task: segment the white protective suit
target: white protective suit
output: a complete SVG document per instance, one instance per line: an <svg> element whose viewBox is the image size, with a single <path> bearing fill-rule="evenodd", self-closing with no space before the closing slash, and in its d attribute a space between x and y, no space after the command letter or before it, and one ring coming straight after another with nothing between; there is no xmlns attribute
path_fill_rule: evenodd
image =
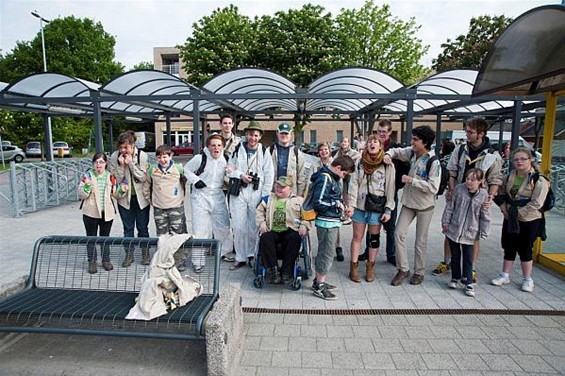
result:
<svg viewBox="0 0 565 376"><path fill-rule="evenodd" d="M231 252L233 248L233 240L230 228L230 223L225 195L222 189L224 183L225 169L227 163L225 158L221 156L217 159L213 158L208 148L203 148L206 155L206 164L203 172L198 176L195 174L201 165L202 155L195 155L185 166L184 171L187 178L187 184L192 184L190 197L192 209L192 233L194 238L199 239L215 239L221 241L221 254L224 255ZM195 248L192 253L192 262L194 266L204 266L204 260L203 250ZM201 179L206 185L206 187L198 189L193 185Z"/></svg>
<svg viewBox="0 0 565 376"><path fill-rule="evenodd" d="M258 228L256 224L256 209L259 204L262 197L270 194L273 186L274 170L271 156L269 151L260 144L254 154L249 156L244 146L246 143L241 143L229 160L230 165L235 166L235 171L227 175L231 178L240 178L241 175L249 173L257 173L260 180L258 189L254 191L251 182L247 187L242 188L238 196L229 195L229 206L232 219L233 217L232 226L234 233L234 242L236 254L236 262L246 262L248 258L255 256L258 240Z"/></svg>

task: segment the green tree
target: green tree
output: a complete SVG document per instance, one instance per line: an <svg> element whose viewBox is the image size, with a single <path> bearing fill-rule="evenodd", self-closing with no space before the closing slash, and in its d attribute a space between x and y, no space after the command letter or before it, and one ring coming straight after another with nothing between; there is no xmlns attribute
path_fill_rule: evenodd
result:
<svg viewBox="0 0 565 376"><path fill-rule="evenodd" d="M420 28L413 17L407 22L402 21L391 14L389 5L376 6L372 0L368 0L359 10L353 9L342 9L340 14L336 17L337 29L336 35L337 45L337 50L335 54L334 68L357 66L370 67L388 73L406 84L414 83L427 71L419 62L423 55L428 51L429 47L422 45L422 41L416 37Z"/></svg>
<svg viewBox="0 0 565 376"><path fill-rule="evenodd" d="M48 71L60 73L103 84L125 71L123 65L114 61L115 55L114 49L116 41L113 36L104 31L102 24L87 18L80 19L71 16L63 18L55 19L44 26L44 37ZM11 82L37 72L43 72L43 64L41 38L41 34L39 31L35 38L28 42L18 42L13 50L0 59L0 81Z"/></svg>
<svg viewBox="0 0 565 376"><path fill-rule="evenodd" d="M139 63L134 65L133 70L153 70L154 68L154 64L150 62L141 62Z"/></svg>
<svg viewBox="0 0 565 376"><path fill-rule="evenodd" d="M443 51L437 58L432 61L432 68L438 72L442 72L454 69L471 68L479 69L488 52L497 38L513 20L502 15L500 16L482 16L471 19L467 35L459 35L455 40L447 39L446 43L441 44Z"/></svg>
<svg viewBox="0 0 565 376"><path fill-rule="evenodd" d="M184 45L180 46L180 57L183 62L183 68L187 75L187 81L195 85L200 86L217 74L237 68L249 65L250 61L249 49L255 43L253 26L249 18L240 14L237 6L232 5L228 7L215 9L210 16L206 16L193 25L193 34L189 37Z"/></svg>
<svg viewBox="0 0 565 376"><path fill-rule="evenodd" d="M332 70L332 63L336 48L335 40L333 36L335 32L334 23L331 13L325 13L324 7L308 4L299 9L291 9L287 11L279 11L273 16L264 16L256 20L257 26L257 39L253 47L253 56L255 65L274 70L276 72L287 76L298 85L305 87L320 76Z"/></svg>

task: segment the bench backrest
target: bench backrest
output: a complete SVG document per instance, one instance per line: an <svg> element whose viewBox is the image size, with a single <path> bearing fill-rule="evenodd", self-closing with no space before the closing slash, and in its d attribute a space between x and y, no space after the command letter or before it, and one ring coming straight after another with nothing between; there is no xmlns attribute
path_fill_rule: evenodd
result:
<svg viewBox="0 0 565 376"><path fill-rule="evenodd" d="M99 290L139 292L144 274L149 267L141 264L143 249L147 249L152 257L157 250L158 238L129 238L70 236L47 236L38 240L35 245L28 287L62 289ZM219 262L220 242L216 240L191 239L185 242L178 252L182 252L186 260L187 269L180 274L187 275L197 280L203 285L203 293L218 296L219 286ZM196 249L205 259L205 266L201 273L194 273L191 263L191 254ZM96 251L98 264L98 272L94 274L88 274L88 252ZM133 250L135 262L127 268L121 266L126 250ZM110 271L105 271L101 264L103 252L108 252L114 269Z"/></svg>

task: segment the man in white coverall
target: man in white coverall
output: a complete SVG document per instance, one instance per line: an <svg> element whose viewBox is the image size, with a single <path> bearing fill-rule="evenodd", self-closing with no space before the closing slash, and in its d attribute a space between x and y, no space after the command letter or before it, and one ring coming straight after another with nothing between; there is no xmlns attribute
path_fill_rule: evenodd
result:
<svg viewBox="0 0 565 376"><path fill-rule="evenodd" d="M229 206L231 214L236 255L235 261L229 270L235 270L243 266L253 258L256 252L258 236L258 228L255 221L256 209L262 197L268 197L272 190L274 179L274 170L270 152L259 142L263 134L263 129L257 121L251 121L245 131L245 139L234 151L229 161L227 171L230 179L229 200Z"/></svg>
<svg viewBox="0 0 565 376"><path fill-rule="evenodd" d="M222 190L227 162L224 156L224 138L218 134L212 134L207 140L203 153L195 156L185 165L184 172L187 178L187 183L193 185L190 197L192 209L192 235L198 239L209 239L213 237L222 242L222 256L232 251L233 246L225 194ZM192 253L192 262L195 272L201 272L204 265L205 259L202 248L195 248Z"/></svg>

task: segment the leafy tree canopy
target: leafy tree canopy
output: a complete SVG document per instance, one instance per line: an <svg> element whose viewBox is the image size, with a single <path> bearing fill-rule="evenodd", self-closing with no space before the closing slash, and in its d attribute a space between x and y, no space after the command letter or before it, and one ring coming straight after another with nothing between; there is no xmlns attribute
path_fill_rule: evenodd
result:
<svg viewBox="0 0 565 376"><path fill-rule="evenodd" d="M335 55L336 59L334 67L360 66L374 68L387 73L407 84L413 83L427 72L419 62L421 58L428 50L429 46L424 46L421 40L415 37L420 27L413 18L405 22L392 15L390 11L390 6L386 4L381 7L374 5L374 1L368 0L361 9L342 9L336 20L338 26L336 35L338 51Z"/></svg>
<svg viewBox="0 0 565 376"><path fill-rule="evenodd" d="M70 16L63 18L55 19L44 25L44 35L47 60L47 71L56 72L103 84L107 82L124 71L124 65L114 61L115 55L115 38L104 30L101 23L96 23L90 19L80 19ZM15 48L4 57L0 58L0 81L11 82L37 72L43 72L43 65L41 33L39 32L31 42L18 42Z"/></svg>
<svg viewBox="0 0 565 376"><path fill-rule="evenodd" d="M154 68L154 64L150 62L141 62L135 65L134 66L132 70L153 70Z"/></svg>
<svg viewBox="0 0 565 376"><path fill-rule="evenodd" d="M437 58L433 60L432 68L438 72L442 72L454 69L472 68L479 69L488 52L498 37L513 20L502 15L503 16L482 16L471 19L467 35L459 35L455 40L447 39L446 43L442 43L443 52Z"/></svg>
<svg viewBox="0 0 565 376"><path fill-rule="evenodd" d="M210 16L206 16L193 25L193 35L188 38L184 46L179 46L180 52L180 57L184 64L183 68L188 74L187 80L195 85L200 86L217 74L237 68L249 65L250 61L249 51L254 42L252 21L247 17L240 14L237 6L231 5L227 8L215 10Z"/></svg>

